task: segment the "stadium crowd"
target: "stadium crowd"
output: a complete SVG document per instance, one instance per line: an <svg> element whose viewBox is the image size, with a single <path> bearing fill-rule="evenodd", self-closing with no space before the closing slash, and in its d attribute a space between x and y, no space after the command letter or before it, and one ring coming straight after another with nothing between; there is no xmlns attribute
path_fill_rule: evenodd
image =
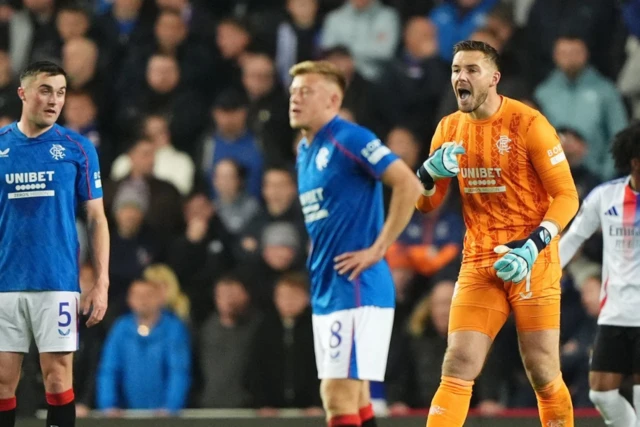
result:
<svg viewBox="0 0 640 427"><path fill-rule="evenodd" d="M341 116L373 129L414 171L426 156L437 121L457 108L449 80L453 44L469 37L489 43L502 54L500 92L534 106L545 114L558 132L581 198L601 182L617 176L607 148L614 135L640 116L640 0L299 0L0 0L0 124L5 125L19 118L18 73L31 61L46 59L60 63L69 75L67 98L61 123L89 138L98 149L111 238L109 309L105 322L91 329L81 326L79 350L75 358L75 388L79 417L96 408L116 417L123 409L151 409L167 415L184 408L256 408L268 415L275 408L302 408L313 414L321 412L315 363L305 261L309 246L295 184L295 148L299 137L288 125L288 69L299 61L324 58L337 64L349 81ZM393 414L428 406L439 384L449 313L465 232L455 188L442 208L429 215L416 214L388 256L397 290L397 309L383 397ZM590 239L562 279L562 369L577 408L590 406L587 374L599 307L601 242L598 236ZM473 405L488 415L506 408L535 407L536 401L518 357L514 323L508 322L496 341L486 367L475 386ZM44 406L35 349L24 365L18 411L25 416ZM81 285L91 285L93 276L82 213L77 212L81 244Z"/></svg>

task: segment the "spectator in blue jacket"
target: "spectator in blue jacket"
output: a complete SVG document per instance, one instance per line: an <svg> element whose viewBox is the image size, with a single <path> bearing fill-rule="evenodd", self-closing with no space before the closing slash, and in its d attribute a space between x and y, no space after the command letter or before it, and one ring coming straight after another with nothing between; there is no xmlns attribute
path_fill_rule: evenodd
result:
<svg viewBox="0 0 640 427"><path fill-rule="evenodd" d="M499 2L496 0L456 0L445 2L432 10L429 16L436 26L438 31L439 47L439 53L442 59L449 63L453 58L453 47L455 43L469 38L475 30L482 27L485 23L487 13Z"/></svg>
<svg viewBox="0 0 640 427"><path fill-rule="evenodd" d="M118 416L123 410L132 409L154 410L159 415L171 415L185 407L191 381L191 354L189 333L182 321L170 312L163 310L164 301L162 291L158 284L142 280L136 280L129 286L128 303L132 313L123 316L117 320L108 335L103 348L97 379L97 408L110 416Z"/></svg>

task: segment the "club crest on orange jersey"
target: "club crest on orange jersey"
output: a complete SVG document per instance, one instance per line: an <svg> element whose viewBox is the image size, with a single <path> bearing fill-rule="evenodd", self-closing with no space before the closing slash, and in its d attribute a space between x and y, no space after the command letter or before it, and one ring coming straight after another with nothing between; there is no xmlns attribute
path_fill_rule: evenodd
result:
<svg viewBox="0 0 640 427"><path fill-rule="evenodd" d="M496 146L500 154L502 155L509 152L511 148L510 144L512 140L506 136L502 135L498 140L496 143Z"/></svg>

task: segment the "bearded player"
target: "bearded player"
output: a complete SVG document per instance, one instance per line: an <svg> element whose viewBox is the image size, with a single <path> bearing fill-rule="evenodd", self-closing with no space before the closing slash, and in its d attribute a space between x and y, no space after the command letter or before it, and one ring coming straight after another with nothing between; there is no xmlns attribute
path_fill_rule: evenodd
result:
<svg viewBox="0 0 640 427"><path fill-rule="evenodd" d="M480 373L491 345L510 313L514 313L523 363L537 398L542 425L546 427L574 427L571 395L562 378L559 359L560 289L561 270L558 251L558 234L577 213L578 195L557 134L546 118L539 112L515 100L499 95L497 91L500 75L497 50L484 42L462 41L455 46L451 74L453 89L457 97L459 111L441 120L432 139L431 154L417 172L425 190L416 205L421 212L430 212L442 202L451 178L458 179L467 231L464 243L463 260L451 307L447 350L443 362L441 383L431 405L427 427L462 427L467 416L474 381Z"/></svg>

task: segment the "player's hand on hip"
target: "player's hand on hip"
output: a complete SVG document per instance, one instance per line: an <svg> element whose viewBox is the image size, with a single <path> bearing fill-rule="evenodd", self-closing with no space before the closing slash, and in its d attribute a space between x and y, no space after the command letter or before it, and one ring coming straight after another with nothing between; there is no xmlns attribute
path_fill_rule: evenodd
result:
<svg viewBox="0 0 640 427"><path fill-rule="evenodd" d="M91 327L99 323L103 319L107 309L108 303L108 283L97 281L88 293L83 304L83 315L87 316L90 312L90 316L86 323L87 327Z"/></svg>
<svg viewBox="0 0 640 427"><path fill-rule="evenodd" d="M528 238L514 241L495 247L494 252L498 254L503 254L505 255L493 264L497 272L497 276L504 281L518 283L525 279L532 269L533 265L539 254L551 241L551 236L548 230L543 227L539 227L532 232Z"/></svg>
<svg viewBox="0 0 640 427"><path fill-rule="evenodd" d="M349 280L354 280L359 276L361 272L365 270L381 260L385 252L373 246L369 248L357 251L344 253L334 258L335 265L334 268L341 276L350 272Z"/></svg>
<svg viewBox="0 0 640 427"><path fill-rule="evenodd" d="M460 170L457 155L465 154L465 150L461 143L446 142L431 154L428 159L424 162L417 172L417 175L425 188L429 189L433 187L433 182L445 178L451 178L457 176Z"/></svg>

